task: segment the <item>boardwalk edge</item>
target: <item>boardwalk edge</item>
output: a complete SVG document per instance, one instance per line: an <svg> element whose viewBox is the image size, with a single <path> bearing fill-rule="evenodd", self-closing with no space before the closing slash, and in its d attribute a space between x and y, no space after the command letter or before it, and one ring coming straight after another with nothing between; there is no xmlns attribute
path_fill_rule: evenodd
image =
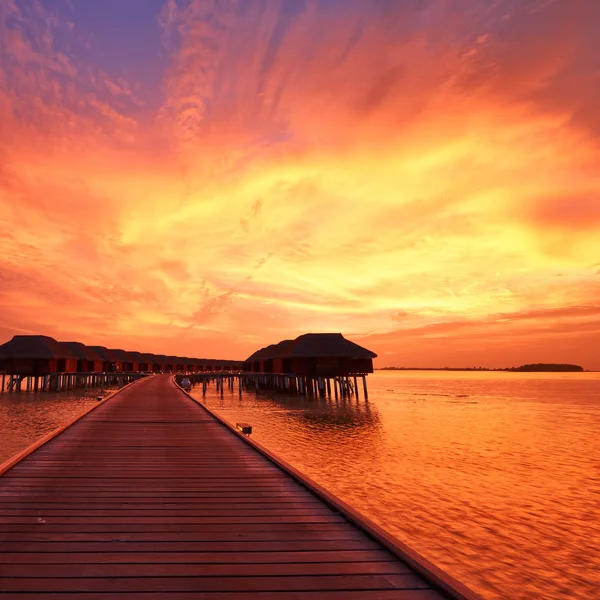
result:
<svg viewBox="0 0 600 600"><path fill-rule="evenodd" d="M312 493L384 547L401 560L405 562L433 585L453 600L483 600L482 597L448 574L417 552L310 478L257 442L240 432L236 428L182 388L173 377L172 382L183 394L192 400L240 439L251 446Z"/></svg>
<svg viewBox="0 0 600 600"><path fill-rule="evenodd" d="M91 412L118 394L136 383L146 378L141 377L112 392L102 400L84 410L83 412L72 419L44 436L0 465L0 477L35 451L56 437Z"/></svg>

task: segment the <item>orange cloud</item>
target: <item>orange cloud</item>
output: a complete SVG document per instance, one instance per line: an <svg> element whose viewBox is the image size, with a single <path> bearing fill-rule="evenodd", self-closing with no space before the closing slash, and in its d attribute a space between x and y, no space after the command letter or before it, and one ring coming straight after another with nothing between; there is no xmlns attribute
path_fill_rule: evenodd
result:
<svg viewBox="0 0 600 600"><path fill-rule="evenodd" d="M600 368L590 349L599 340L594 313L582 314L597 302L600 241L599 123L595 109L600 85L595 74L597 2L496 2L475 6L467 0L366 4L271 2L246 4L167 1L147 22L154 27L130 35L156 39L156 54L136 64L125 50L120 64L110 63L94 42L103 33L69 8L50 10L42 2L4 3L0 9L0 278L0 333L32 332L145 351L240 358L270 341L309 331L339 331L363 338L390 365L393 361L446 364L477 357L508 365L537 352L565 363L574 352L587 368Z"/></svg>

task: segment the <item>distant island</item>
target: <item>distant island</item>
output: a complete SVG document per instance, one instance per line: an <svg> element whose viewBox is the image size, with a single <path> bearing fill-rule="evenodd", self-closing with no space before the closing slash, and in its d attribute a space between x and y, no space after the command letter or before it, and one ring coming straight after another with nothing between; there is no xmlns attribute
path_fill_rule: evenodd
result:
<svg viewBox="0 0 600 600"><path fill-rule="evenodd" d="M398 370L420 370L429 371L433 370L438 371L497 371L520 372L583 372L584 368L578 365L566 364L541 363L522 365L518 367L492 369L481 367L418 367L386 367L374 369L386 371L389 370L393 371Z"/></svg>
<svg viewBox="0 0 600 600"><path fill-rule="evenodd" d="M538 363L534 364L528 364L517 367L504 369L499 369L505 371L528 372L582 372L585 370L581 366L569 364L553 364Z"/></svg>

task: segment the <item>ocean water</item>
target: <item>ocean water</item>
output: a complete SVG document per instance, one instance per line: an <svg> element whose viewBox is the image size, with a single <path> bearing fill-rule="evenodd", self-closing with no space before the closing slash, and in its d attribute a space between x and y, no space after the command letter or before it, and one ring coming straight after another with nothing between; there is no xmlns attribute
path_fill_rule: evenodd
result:
<svg viewBox="0 0 600 600"><path fill-rule="evenodd" d="M487 599L600 599L600 373L533 373L414 371L378 372L368 377L369 400L311 400L282 395L226 392L222 399L211 388L204 399L199 386L192 394L233 424L237 419L252 423L254 438Z"/></svg>
<svg viewBox="0 0 600 600"><path fill-rule="evenodd" d="M212 386L204 399L198 386L191 393L232 423L239 419L253 424L253 437L487 599L554 599L595 600L600 598L600 373L544 374L489 372L379 372L368 377L369 400L312 400L291 396L228 392L220 399ZM97 402L97 390L58 393L0 393L0 463Z"/></svg>
<svg viewBox="0 0 600 600"><path fill-rule="evenodd" d="M81 414L90 406L97 403L97 397L101 392L98 388L81 389L59 392L0 392L0 464L7 460L53 430ZM117 388L105 387L106 392Z"/></svg>

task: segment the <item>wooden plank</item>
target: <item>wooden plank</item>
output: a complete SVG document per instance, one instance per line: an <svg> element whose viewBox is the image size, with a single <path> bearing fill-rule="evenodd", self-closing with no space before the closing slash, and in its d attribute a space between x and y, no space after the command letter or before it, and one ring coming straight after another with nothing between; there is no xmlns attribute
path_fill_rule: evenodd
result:
<svg viewBox="0 0 600 600"><path fill-rule="evenodd" d="M149 564L145 563L125 564L91 564L75 571L71 565L35 565L35 569L30 564L0 565L0 578L45 578L62 577L79 578L102 577L208 577L273 576L285 576L302 575L306 576L360 574L398 574L411 572L408 566L397 561L356 563L340 562L268 564L177 564Z"/></svg>
<svg viewBox="0 0 600 600"><path fill-rule="evenodd" d="M238 592L203 592L197 590L193 592L180 592L175 596L173 592L141 592L123 593L107 592L77 593L76 600L174 600L237 600L241 598L248 600L443 600L439 593L433 590L353 590L301 591L295 590L286 592L282 591L271 592L265 591L244 591L243 596ZM9 600L40 600L40 595L35 592L12 592Z"/></svg>
<svg viewBox="0 0 600 600"><path fill-rule="evenodd" d="M203 552L149 552L138 554L116 549L111 552L95 553L66 553L22 552L8 553L0 552L0 564L68 564L137 563L141 562L152 563L269 563L277 564L284 563L351 562L375 562L386 561L391 556L388 551L379 549L375 550L334 551L262 552L231 552L225 553Z"/></svg>
<svg viewBox="0 0 600 600"><path fill-rule="evenodd" d="M119 593L146 592L158 591L169 592L201 591L206 592L290 591L299 591L349 590L429 589L429 585L419 577L410 573L382 575L361 575L347 574L343 575L295 576L278 576L198 577L174 577L72 578L2 578L2 589L4 593L28 591L42 593L75 593L91 591Z"/></svg>
<svg viewBox="0 0 600 600"><path fill-rule="evenodd" d="M380 547L371 540L316 540L304 541L300 540L284 541L257 541L240 539L232 541L188 541L184 540L168 541L154 539L149 541L129 540L116 537L108 541L44 541L34 540L2 541L2 552L46 552L50 553L101 552L109 552L115 549L116 542L121 551L136 553L153 552L277 552L304 551L353 550L376 549Z"/></svg>
<svg viewBox="0 0 600 600"><path fill-rule="evenodd" d="M49 532L44 528L39 532L25 532L21 531L7 532L0 532L0 540L7 542L21 542L25 541L56 542L106 541L117 542L144 541L186 541L190 542L231 541L319 541L323 540L329 543L337 541L366 543L372 545L372 541L360 532L352 531L316 531L312 530L304 531L289 530L279 531L246 531L242 533L235 531L208 531L202 530L194 532L186 531L151 531L125 532L119 531L117 536L114 532L85 532L77 531L71 532L59 531ZM349 549L345 544L343 549Z"/></svg>

